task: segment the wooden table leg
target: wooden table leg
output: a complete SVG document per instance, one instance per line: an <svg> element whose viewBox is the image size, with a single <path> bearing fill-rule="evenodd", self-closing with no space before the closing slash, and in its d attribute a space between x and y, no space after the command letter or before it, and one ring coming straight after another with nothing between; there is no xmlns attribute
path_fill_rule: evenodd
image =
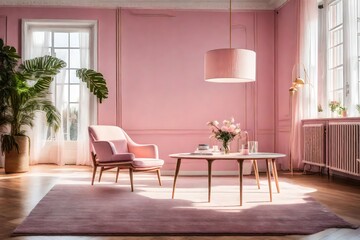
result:
<svg viewBox="0 0 360 240"><path fill-rule="evenodd" d="M269 188L270 198L270 202L272 202L272 196L271 181L271 171L270 169L271 159L266 159L267 176L268 180Z"/></svg>
<svg viewBox="0 0 360 240"><path fill-rule="evenodd" d="M254 172L255 175L258 188L259 189L260 189L259 174L257 160L253 160Z"/></svg>
<svg viewBox="0 0 360 240"><path fill-rule="evenodd" d="M280 193L279 183L278 182L278 175L277 170L276 163L275 159L272 159L272 164L273 174L275 181L278 194L279 193Z"/></svg>
<svg viewBox="0 0 360 240"><path fill-rule="evenodd" d="M179 159L181 158L177 159L177 163L175 173L173 185L172 198L173 200L174 198L175 190L177 178L179 173L181 163L181 159Z"/></svg>
<svg viewBox="0 0 360 240"><path fill-rule="evenodd" d="M242 206L243 196L243 160L239 159L236 161L238 161L239 169L239 178L240 194L240 206Z"/></svg>
<svg viewBox="0 0 360 240"><path fill-rule="evenodd" d="M134 191L133 176L133 170L130 166L129 171L130 177L131 189L132 193Z"/></svg>
<svg viewBox="0 0 360 240"><path fill-rule="evenodd" d="M212 201L211 200L211 187L212 171L212 162L215 160L211 159L207 159L208 163L208 202Z"/></svg>

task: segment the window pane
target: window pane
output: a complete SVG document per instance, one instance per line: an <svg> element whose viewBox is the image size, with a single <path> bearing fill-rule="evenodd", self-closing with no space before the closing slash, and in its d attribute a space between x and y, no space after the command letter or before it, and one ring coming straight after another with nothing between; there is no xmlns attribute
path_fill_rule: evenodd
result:
<svg viewBox="0 0 360 240"><path fill-rule="evenodd" d="M340 28L333 31L330 31L330 40L329 44L331 48L332 47L343 42L343 30L344 29Z"/></svg>
<svg viewBox="0 0 360 240"><path fill-rule="evenodd" d="M54 35L54 47L68 47L69 45L69 34L67 33L59 32L55 32Z"/></svg>
<svg viewBox="0 0 360 240"><path fill-rule="evenodd" d="M330 3L329 10L329 29L331 29L343 23L342 5L342 1L338 1L331 4Z"/></svg>
<svg viewBox="0 0 360 240"><path fill-rule="evenodd" d="M80 83L79 77L78 79L76 76L76 70L70 70L70 83Z"/></svg>
<svg viewBox="0 0 360 240"><path fill-rule="evenodd" d="M344 103L343 96L343 91L341 90L337 90L339 91L334 91L334 100L340 102L340 103Z"/></svg>
<svg viewBox="0 0 360 240"><path fill-rule="evenodd" d="M79 85L70 85L70 102L79 102Z"/></svg>
<svg viewBox="0 0 360 240"><path fill-rule="evenodd" d="M70 124L69 128L69 132L70 140L77 140L78 132L78 127L79 105L77 104L70 104L70 108L69 123Z"/></svg>
<svg viewBox="0 0 360 240"><path fill-rule="evenodd" d="M342 44L330 49L329 50L329 68L333 68L339 66L343 64L343 46Z"/></svg>
<svg viewBox="0 0 360 240"><path fill-rule="evenodd" d="M343 89L343 71L342 67L334 70L333 85L333 90L339 90Z"/></svg>
<svg viewBox="0 0 360 240"><path fill-rule="evenodd" d="M70 49L70 68L80 68L80 50L78 49Z"/></svg>
<svg viewBox="0 0 360 240"><path fill-rule="evenodd" d="M64 61L66 61L64 62L68 65L66 66L69 66L68 54L68 50L66 49L54 49L55 55L58 58Z"/></svg>
<svg viewBox="0 0 360 240"><path fill-rule="evenodd" d="M74 32L70 33L70 47L78 47L76 48L80 47L79 33L77 32Z"/></svg>

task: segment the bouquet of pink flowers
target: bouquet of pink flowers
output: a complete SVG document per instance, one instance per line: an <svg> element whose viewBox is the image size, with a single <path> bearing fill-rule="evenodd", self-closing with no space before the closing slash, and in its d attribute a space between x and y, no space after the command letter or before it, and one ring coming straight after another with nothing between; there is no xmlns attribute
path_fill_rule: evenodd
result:
<svg viewBox="0 0 360 240"><path fill-rule="evenodd" d="M215 120L215 121L208 122L207 124L210 128L212 131L212 135L209 137L211 138L213 137L221 141L222 141L223 148L226 154L227 153L229 152L229 144L235 137L241 133L240 125L238 122L236 125L234 118L231 118L231 120L224 120L222 126L219 126L219 122Z"/></svg>
<svg viewBox="0 0 360 240"><path fill-rule="evenodd" d="M337 109L338 108L340 107L340 103L337 101L331 101L329 104L329 105L331 112L335 112Z"/></svg>

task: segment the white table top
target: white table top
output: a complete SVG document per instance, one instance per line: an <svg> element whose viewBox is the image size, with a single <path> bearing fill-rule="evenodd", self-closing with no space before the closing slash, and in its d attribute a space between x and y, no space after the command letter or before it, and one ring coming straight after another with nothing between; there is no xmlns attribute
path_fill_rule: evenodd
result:
<svg viewBox="0 0 360 240"><path fill-rule="evenodd" d="M259 159L271 159L284 157L286 156L285 154L277 153L264 153L260 152L258 153L251 153L247 155L243 155L240 153L219 154L208 155L206 154L202 155L198 153L194 154L195 153L177 153L168 155L172 158L191 159L209 159L230 160L235 160L242 159L246 160L246 159L250 160Z"/></svg>

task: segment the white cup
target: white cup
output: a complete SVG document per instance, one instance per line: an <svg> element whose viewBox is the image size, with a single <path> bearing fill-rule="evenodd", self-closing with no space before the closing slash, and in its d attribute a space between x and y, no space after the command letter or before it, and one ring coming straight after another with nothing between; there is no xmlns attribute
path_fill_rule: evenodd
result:
<svg viewBox="0 0 360 240"><path fill-rule="evenodd" d="M219 146L215 145L213 147L213 152L218 152L219 150Z"/></svg>
<svg viewBox="0 0 360 240"><path fill-rule="evenodd" d="M248 141L249 153L257 153L258 151L258 142L256 141Z"/></svg>

